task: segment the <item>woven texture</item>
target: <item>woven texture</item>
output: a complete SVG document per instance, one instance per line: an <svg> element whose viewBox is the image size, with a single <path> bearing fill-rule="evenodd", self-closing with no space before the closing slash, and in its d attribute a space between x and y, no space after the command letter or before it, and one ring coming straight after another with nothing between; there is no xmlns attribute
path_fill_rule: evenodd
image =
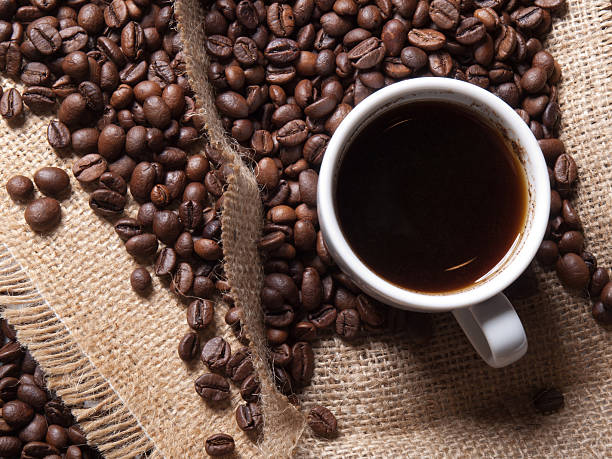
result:
<svg viewBox="0 0 612 459"><path fill-rule="evenodd" d="M154 291L147 299L136 296L129 287L129 274L137 264L127 255L109 223L93 214L87 203L87 195L73 179L71 199L62 202L63 224L47 236L33 234L23 220L23 206L11 202L3 188L0 192L1 241L11 250L0 249L0 302L8 319L17 326L18 335L50 375L49 383L76 412L91 440L97 443L108 457L127 457L142 452L170 458L204 458L203 444L208 435L222 430L234 436L240 457L282 457L294 450L297 457L522 457L606 457L612 449L612 335L592 320L589 300L565 292L553 272L538 272L541 294L515 305L527 331L530 349L519 363L500 370L490 369L479 359L449 314L435 316L435 337L426 347L413 344L405 332L374 336L349 344L333 337L317 342L315 378L300 397L303 409L320 402L338 415L340 435L334 440L315 439L303 425L302 415L273 390L264 362L257 294L262 275L254 245L261 227L261 211L254 179L222 132L205 78L206 58L203 52L201 9L197 0L180 0L175 3L182 22L191 77L202 102L209 138L233 165L223 217L223 233L226 270L236 301L248 311L244 317L263 387L262 402L266 418L263 441L257 445L236 427L233 412L241 399L234 387L231 402L211 409L194 393L193 380L204 371L201 363L188 368L176 356L177 339L187 331L183 304L154 278ZM580 167L580 182L575 202L584 224L588 250L596 254L601 266L612 266L612 251L609 231L612 214L612 134L607 117L612 97L612 17L608 0L568 0L568 11L555 25L547 45L564 69L560 95L563 139ZM58 157L48 146L44 137L47 119L29 116L24 126L10 127L0 120L3 143L0 158L0 185L15 173L30 175L43 164L69 168L73 159ZM537 387L556 386L565 394L566 407L559 413L545 418L533 412L530 399ZM218 305L210 335L221 334L236 348L234 337L223 323L224 305ZM93 399L94 407L83 408L84 397ZM14 83L1 81L4 90Z"/></svg>

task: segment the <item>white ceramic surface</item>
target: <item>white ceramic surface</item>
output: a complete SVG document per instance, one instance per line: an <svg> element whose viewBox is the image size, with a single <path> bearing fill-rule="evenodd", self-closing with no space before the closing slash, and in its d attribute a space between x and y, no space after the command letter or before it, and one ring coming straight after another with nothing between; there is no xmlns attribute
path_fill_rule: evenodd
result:
<svg viewBox="0 0 612 459"><path fill-rule="evenodd" d="M352 110L337 128L328 145L321 166L318 184L318 213L320 226L329 250L337 264L366 292L383 302L396 307L425 312L453 311L457 320L480 355L490 366L499 367L507 365L525 355L527 342L523 328L515 311L501 292L513 282L527 267L535 255L544 236L548 219L550 202L550 187L546 164L537 141L526 124L513 109L500 99L487 91L469 83L443 78L426 77L399 82L382 89L369 96ZM486 120L503 131L507 139L517 146L516 150L526 173L529 189L528 214L523 232L503 259L483 278L469 288L440 294L427 294L401 288L387 281L368 268L355 254L344 237L337 220L334 197L336 177L347 146L369 121L395 106L417 101L447 101L475 111Z"/></svg>

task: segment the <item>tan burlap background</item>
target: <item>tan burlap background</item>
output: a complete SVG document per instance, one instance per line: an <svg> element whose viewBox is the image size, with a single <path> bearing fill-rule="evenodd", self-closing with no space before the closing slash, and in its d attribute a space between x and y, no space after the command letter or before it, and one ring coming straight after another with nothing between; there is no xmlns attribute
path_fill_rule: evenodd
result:
<svg viewBox="0 0 612 459"><path fill-rule="evenodd" d="M262 277L253 243L261 225L254 180L224 138L209 106L204 105L211 141L224 150L236 173L230 181L223 219L226 269L236 300L250 311L244 318L255 343L254 349L264 388L262 400L267 415L264 441L259 448L236 427L232 414L241 397L234 391L231 403L211 409L193 392L193 380L205 370L200 363L188 368L176 356L177 339L187 330L183 305L156 280L152 295L141 299L130 290L128 277L135 264L108 223L94 215L87 205L87 195L74 180L71 198L62 203L64 217L61 226L49 236L34 235L23 221L23 206L14 203L0 190L0 305L23 341L50 374L49 383L76 412L92 440L110 457L127 457L147 451L152 457L187 458L204 457L204 439L213 432L226 431L236 438L238 457L287 455L297 442L297 457L394 457L398 456L513 457L606 457L612 450L612 342L610 333L592 321L589 300L564 292L552 272L539 272L541 294L516 305L529 337L530 349L521 362L502 370L489 369L475 354L449 314L435 317L435 338L426 346L413 345L406 333L371 337L349 345L335 338L321 341L315 349L317 366L313 383L300 397L304 408L319 402L329 407L339 418L340 434L335 440L314 439L307 430L298 442L303 426L302 416L271 389L258 338L258 283ZM607 118L612 97L612 16L608 0L568 0L568 12L556 23L548 44L564 70L561 97L564 141L580 167L580 183L576 203L583 220L589 249L596 254L601 265L612 266L611 229L612 205L612 132ZM57 157L44 140L47 118L29 116L23 126L10 127L1 120L0 185L16 172L31 175L39 165L58 165L68 169L73 159ZM201 13L197 0L180 0L176 3L192 47L189 62L194 77L194 88L207 99L202 77L206 63L201 44ZM535 388L556 385L566 395L566 407L559 413L545 418L532 411L530 398ZM232 335L223 322L224 306L219 304L210 336L219 332L237 347ZM2 79L4 89L15 83Z"/></svg>

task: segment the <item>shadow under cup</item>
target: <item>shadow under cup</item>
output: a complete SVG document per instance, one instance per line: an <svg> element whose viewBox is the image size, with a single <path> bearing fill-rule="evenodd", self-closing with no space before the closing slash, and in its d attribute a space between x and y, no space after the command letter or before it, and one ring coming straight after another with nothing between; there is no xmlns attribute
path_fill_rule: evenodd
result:
<svg viewBox="0 0 612 459"><path fill-rule="evenodd" d="M504 290L525 270L535 255L543 238L548 220L550 200L550 188L547 167L537 141L526 124L513 109L500 99L486 91L468 83L440 78L422 78L396 83L371 95L353 109L336 130L326 150L320 173L318 195L320 225L329 250L337 264L366 292L385 303L408 309L430 311L444 311L481 302ZM528 199L523 227L509 250L493 268L475 282L461 289L437 293L418 292L404 288L388 281L373 271L358 257L345 238L338 220L335 197L337 180L342 160L355 139L373 120L400 106L417 102L442 102L461 107L466 111L474 113L490 127L502 134L507 146L517 157L525 172Z"/></svg>

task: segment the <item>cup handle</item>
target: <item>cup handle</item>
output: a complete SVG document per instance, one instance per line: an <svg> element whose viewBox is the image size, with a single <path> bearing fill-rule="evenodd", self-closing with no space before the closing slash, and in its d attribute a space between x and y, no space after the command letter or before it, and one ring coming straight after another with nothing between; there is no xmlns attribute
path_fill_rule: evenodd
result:
<svg viewBox="0 0 612 459"><path fill-rule="evenodd" d="M475 349L485 362L492 367L499 368L506 366L520 359L527 352L527 340L523 326L513 306L504 294L500 293L485 301L468 307L452 310L454 316Z"/></svg>

